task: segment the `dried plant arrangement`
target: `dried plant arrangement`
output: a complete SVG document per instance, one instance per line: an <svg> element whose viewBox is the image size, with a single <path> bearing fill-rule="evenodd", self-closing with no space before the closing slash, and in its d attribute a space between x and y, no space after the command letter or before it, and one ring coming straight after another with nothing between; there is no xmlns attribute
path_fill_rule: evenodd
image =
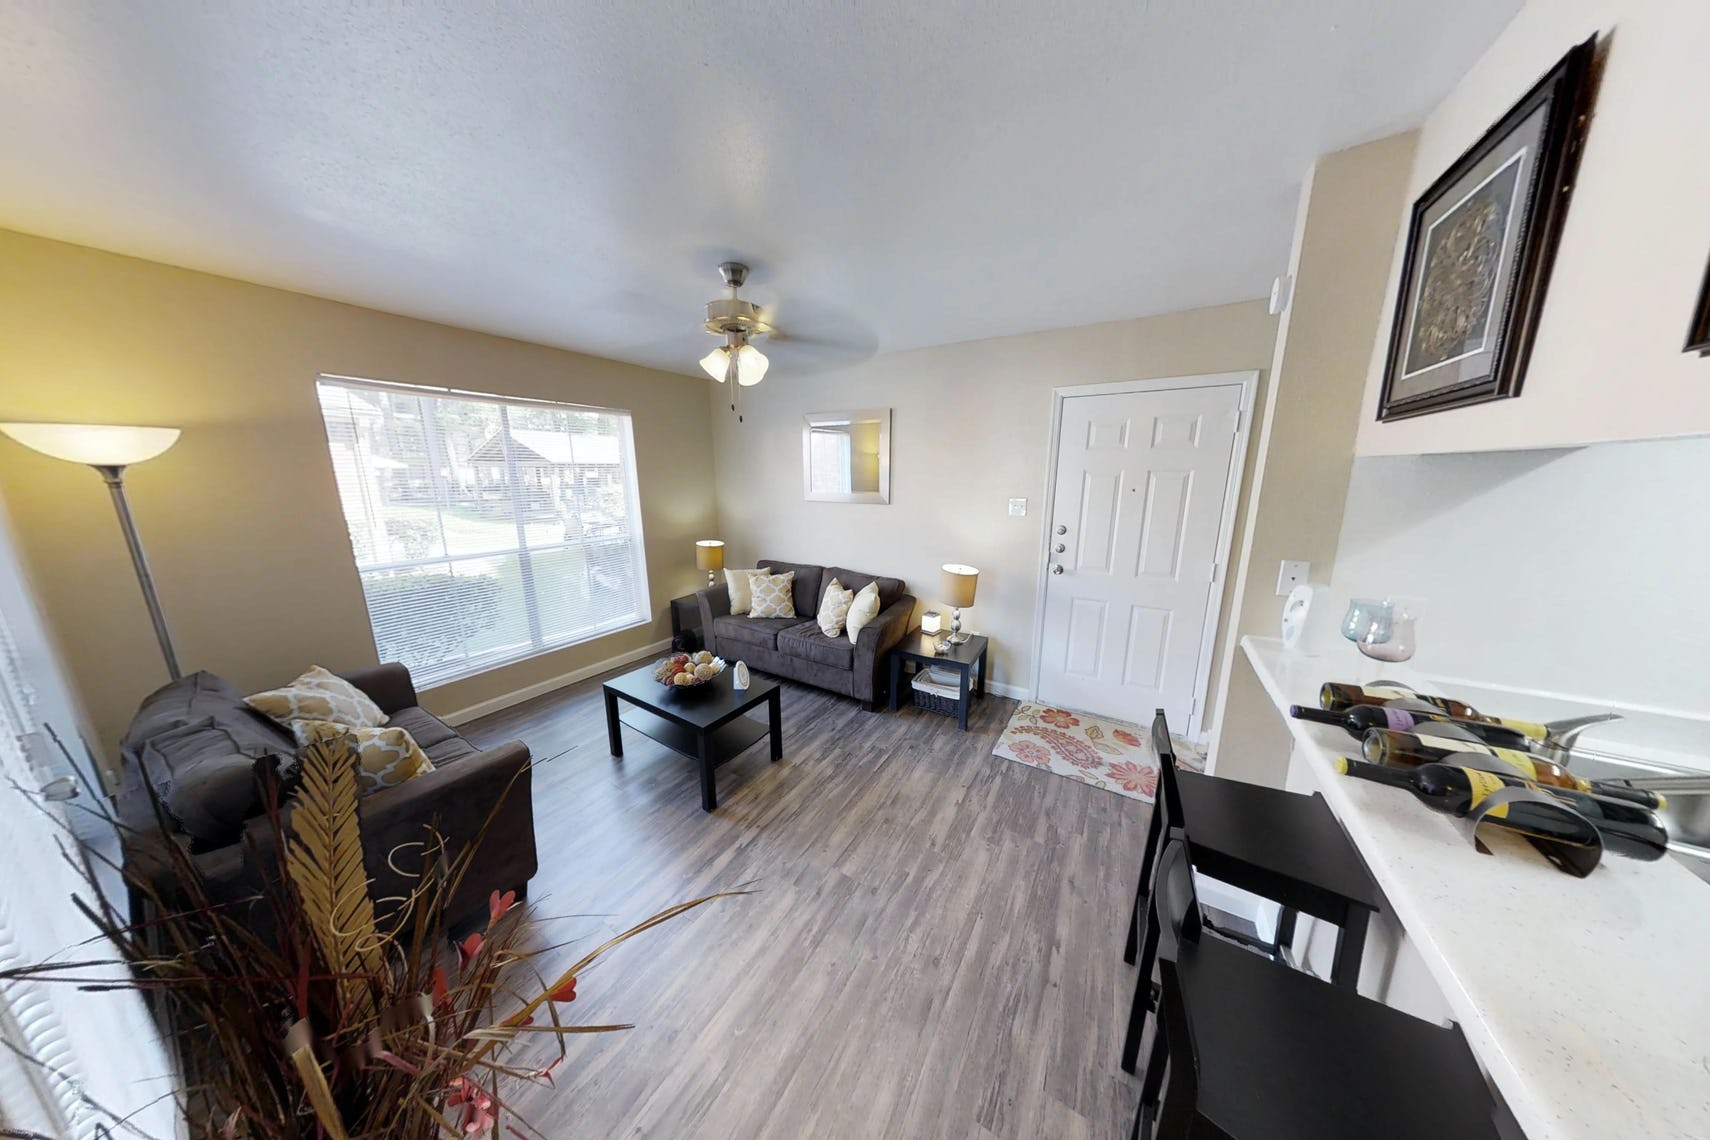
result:
<svg viewBox="0 0 1710 1140"><path fill-rule="evenodd" d="M192 856L176 845L165 845L167 866L146 870L112 864L143 904L143 915L127 916L103 895L88 856L78 862L91 891L73 901L117 958L91 957L0 972L0 978L30 978L98 990L120 988L142 992L166 1027L184 1073L178 1094L190 1136L211 1140L434 1140L441 1137L542 1136L509 1108L510 1094L525 1084L549 1084L572 1035L627 1030L628 1024L576 1024L565 1018L581 975L612 948L713 899L744 893L741 889L700 897L668 908L599 944L549 979L533 960L548 951L515 891L492 890L485 926L453 943L443 914L485 833L454 854L426 822L421 841L387 853L391 866L415 882L407 897L373 899L364 870L353 740L333 732L302 750L300 787L289 806L281 805L278 780L264 775L272 851L249 845L265 882L257 896L240 900L214 899ZM88 973L117 960L129 968L124 981ZM150 787L159 824L169 825L162 798Z"/></svg>

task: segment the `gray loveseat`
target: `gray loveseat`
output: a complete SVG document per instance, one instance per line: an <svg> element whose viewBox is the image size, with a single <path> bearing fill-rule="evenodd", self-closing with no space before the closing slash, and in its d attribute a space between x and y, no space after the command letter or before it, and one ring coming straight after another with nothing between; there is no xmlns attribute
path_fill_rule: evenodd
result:
<svg viewBox="0 0 1710 1140"><path fill-rule="evenodd" d="M775 573L794 571L794 617L757 619L731 613L728 587L722 585L697 592L703 630L710 650L729 661L743 660L753 669L856 698L872 711L886 694L886 653L902 640L910 627L916 599L904 593L904 581L845 569L761 559L756 566ZM852 644L846 634L830 639L818 628L817 615L824 589L834 577L843 586L857 591L876 581L881 611Z"/></svg>
<svg viewBox="0 0 1710 1140"><path fill-rule="evenodd" d="M123 741L124 783L114 803L124 830L125 859L129 866L169 890L164 844L180 845L200 868L210 893L221 902L251 897L261 887L263 869L274 867L273 836L254 769L258 761L274 767L293 759L297 750L290 732L245 704L241 690L213 673L199 672L170 683L144 700ZM390 863L393 849L422 840L425 826L434 824L454 859L486 826L486 836L447 907L448 924L461 928L485 915L490 891L516 889L522 895L537 869L529 749L519 741L480 750L419 705L408 669L395 662L342 674L377 703L392 724L407 729L432 761L436 770L365 796L358 807L366 865L375 898L403 896L413 883ZM159 826L143 774L145 770L166 811L166 831Z"/></svg>

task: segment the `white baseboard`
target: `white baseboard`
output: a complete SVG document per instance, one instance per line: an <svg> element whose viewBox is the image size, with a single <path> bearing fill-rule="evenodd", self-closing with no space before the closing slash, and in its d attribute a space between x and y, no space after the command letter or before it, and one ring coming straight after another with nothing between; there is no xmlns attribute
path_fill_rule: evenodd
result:
<svg viewBox="0 0 1710 1140"><path fill-rule="evenodd" d="M449 726L455 727L597 675L656 656L669 649L671 643L670 639L663 639L523 688L467 707L440 717Z"/></svg>
<svg viewBox="0 0 1710 1140"><path fill-rule="evenodd" d="M987 687L988 692L1005 697L1018 700L1031 700L1030 690L1025 686L1021 685L993 682L988 682Z"/></svg>

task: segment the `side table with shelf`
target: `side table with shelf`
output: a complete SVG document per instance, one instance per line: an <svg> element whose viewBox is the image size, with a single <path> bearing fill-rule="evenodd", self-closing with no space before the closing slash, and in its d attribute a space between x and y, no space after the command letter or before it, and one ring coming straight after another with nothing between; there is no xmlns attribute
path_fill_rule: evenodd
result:
<svg viewBox="0 0 1710 1140"><path fill-rule="evenodd" d="M988 640L984 635L972 635L965 643L954 645L940 641L940 635L925 634L917 627L909 632L890 652L889 683L889 707L892 712L898 711L902 694L905 663L913 663L915 672L928 667L941 667L959 674L958 728L967 731L971 698L984 698L986 691Z"/></svg>

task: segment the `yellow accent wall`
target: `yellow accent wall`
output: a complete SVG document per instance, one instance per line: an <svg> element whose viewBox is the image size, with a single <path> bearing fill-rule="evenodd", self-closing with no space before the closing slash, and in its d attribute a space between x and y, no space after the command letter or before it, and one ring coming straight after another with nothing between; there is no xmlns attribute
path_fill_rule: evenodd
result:
<svg viewBox="0 0 1710 1140"><path fill-rule="evenodd" d="M249 692L282 683L313 663L337 669L375 663L376 652L335 486L314 389L317 374L332 373L625 408L633 412L654 623L441 686L424 697L429 709L452 714L669 637L668 599L697 587L691 543L717 532L707 382L0 230L0 420L95 421L179 426L184 436L166 455L132 469L126 483L182 666L218 672ZM139 700L167 678L105 488L94 472L0 441L0 485L40 604L108 762Z"/></svg>

